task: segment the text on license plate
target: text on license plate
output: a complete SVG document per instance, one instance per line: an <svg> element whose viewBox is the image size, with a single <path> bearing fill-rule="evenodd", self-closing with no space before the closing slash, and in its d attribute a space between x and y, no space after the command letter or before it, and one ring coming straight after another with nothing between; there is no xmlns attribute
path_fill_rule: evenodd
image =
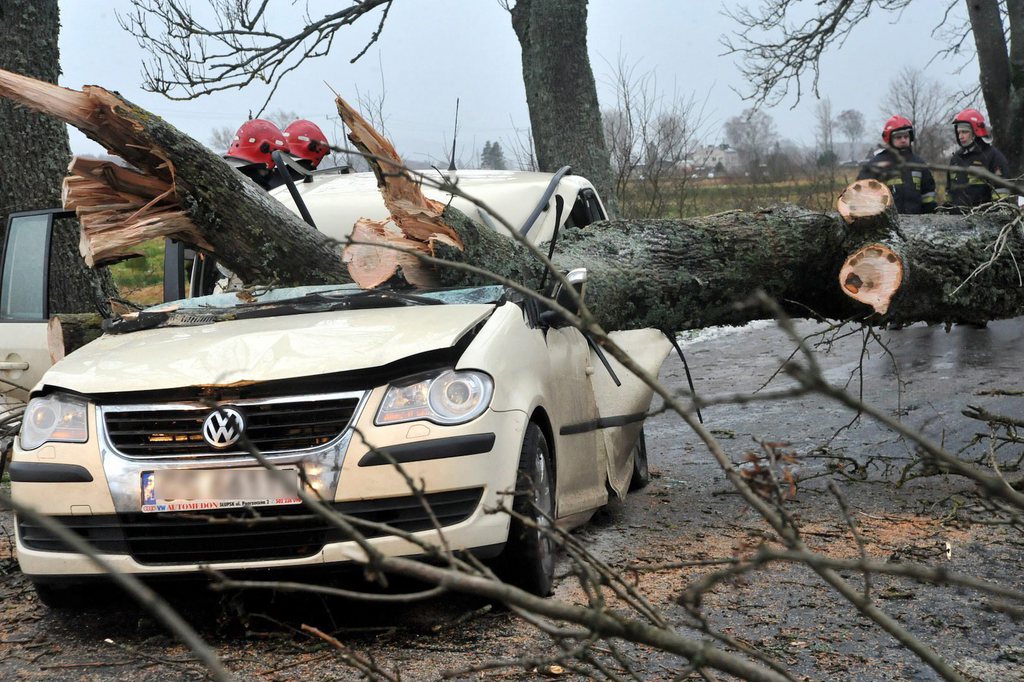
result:
<svg viewBox="0 0 1024 682"><path fill-rule="evenodd" d="M298 496L299 481L297 469L285 469L273 471L265 469L169 469L141 473L141 486L142 512L149 512L208 510L249 506L260 506L298 504L302 501Z"/></svg>

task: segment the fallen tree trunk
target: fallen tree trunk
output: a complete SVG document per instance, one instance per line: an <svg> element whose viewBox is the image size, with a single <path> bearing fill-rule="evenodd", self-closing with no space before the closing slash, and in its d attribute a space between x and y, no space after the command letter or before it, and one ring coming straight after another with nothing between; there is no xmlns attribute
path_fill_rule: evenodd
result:
<svg viewBox="0 0 1024 682"><path fill-rule="evenodd" d="M1024 315L1024 296L1015 262L1005 255L954 295L953 291L987 258L1009 216L901 216L902 245L886 240L904 277L899 285L883 294L857 301L841 281L842 264L860 255L859 267L869 266L867 244L882 244L851 236L836 217L791 206L777 206L754 212L738 212L690 220L607 221L563 233L556 250L555 263L562 270L583 266L588 268L588 303L605 330L651 326L671 330L744 323L765 316L765 311L735 307L759 288L781 302L788 313L796 317L861 318L873 323L950 322L979 322ZM516 252L517 260L504 253L498 259L466 257L465 261L507 273L528 272L526 282L539 282L540 270L528 254ZM443 280L448 284L477 283L482 279L450 269ZM439 249L438 256L454 260L462 256L450 249ZM1018 234L1014 239L1018 252L1024 245Z"/></svg>
<svg viewBox="0 0 1024 682"><path fill-rule="evenodd" d="M563 271L582 266L589 268L588 302L605 330L648 326L676 330L720 324L742 324L764 313L735 306L759 288L775 298L794 316L818 315L829 318L863 317L878 322L977 322L1023 314L1024 304L1014 262L1003 257L954 296L951 292L971 275L1011 216L897 216L888 188L876 181L854 182L840 198L838 217L788 206L685 220L605 221L562 233L553 263ZM403 166L392 148L339 97L338 110L352 132L348 138L373 161L380 184L403 201L388 201L398 227L416 217L416 231L366 221L352 235L368 245L347 248L350 271L355 281L367 286L406 281L423 286L481 284L488 279L462 270L427 267L398 248L484 268L504 278L536 286L543 274L539 262L524 247L420 196L409 176L395 171ZM431 224L444 226L434 236L423 228Z"/></svg>
<svg viewBox="0 0 1024 682"><path fill-rule="evenodd" d="M845 196L844 218L788 206L684 220L608 221L562 231L553 261L562 271L585 265L589 271L588 302L605 330L648 326L677 330L720 324L738 324L764 316L763 311L734 306L759 288L782 302L791 314L901 322L976 322L1024 314L1024 292L1013 260L1004 256L977 274L995 243L1020 250L1020 235L1002 230L1011 215L895 216L883 185L853 185ZM101 88L89 87L83 94L0 72L0 92L72 123L138 168L141 174L98 164L75 164L66 192L83 217L83 239L100 258L113 258L149 234L172 234L212 251L246 281L286 284L332 282L346 278L328 241L195 141ZM542 279L542 265L524 246L472 221L456 210L425 198L390 144L339 98L338 105L356 146L369 155L393 219L389 221L359 221L345 257L353 279L364 285L459 286L491 282L482 274L426 263L414 254L468 264L534 288Z"/></svg>
<svg viewBox="0 0 1024 682"><path fill-rule="evenodd" d="M735 306L759 288L781 302L791 315L840 319L859 316L874 322L978 322L1024 314L1024 298L1013 259L1001 258L954 295L952 291L984 261L1012 215L897 216L888 187L874 180L853 182L838 200L840 218L785 205L753 212L734 211L699 219L606 221L562 233L553 262L563 271L584 265L588 270L588 303L604 329L647 327L677 330L724 324L742 324L763 315L763 311ZM358 224L352 238L365 244L345 249L353 280L365 286L407 282L421 286L486 284L487 277L457 269L425 266L409 252L481 267L504 278L534 286L542 280L542 266L526 248L472 221L459 212L423 198L392 147L339 96L338 111L352 132L348 138L370 159L393 217L393 224L365 221Z"/></svg>

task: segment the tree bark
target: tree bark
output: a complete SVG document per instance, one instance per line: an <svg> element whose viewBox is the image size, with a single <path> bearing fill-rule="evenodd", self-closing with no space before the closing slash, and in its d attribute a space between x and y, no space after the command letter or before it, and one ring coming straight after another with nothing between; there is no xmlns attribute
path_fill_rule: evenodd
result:
<svg viewBox="0 0 1024 682"><path fill-rule="evenodd" d="M6 234L8 215L13 212L53 208L60 206L60 183L65 174L70 154L66 127L60 121L19 107L12 101L0 100L0 139L6 140L0 159L0 249ZM16 71L55 84L59 75L59 10L57 0L4 0L0 5L0 68ZM88 269L77 254L78 226L68 221L58 221L54 226L51 247L49 302L50 311L82 312L99 311L109 315L109 299L117 294L108 269Z"/></svg>
<svg viewBox="0 0 1024 682"><path fill-rule="evenodd" d="M998 0L966 0L967 9L979 61L979 80L993 134L994 144L1005 154L1012 175L1021 174L1024 157L1024 128L1020 123L1024 118L1024 35L1024 2L1017 0L1006 1L1006 19L1009 26L1009 44L1004 29L1003 11Z"/></svg>
<svg viewBox="0 0 1024 682"><path fill-rule="evenodd" d="M591 180L614 214L614 177L604 136L596 85L587 50L587 0L517 0L511 11L512 24L521 45L524 82L539 170L553 172L565 164L571 165L574 172Z"/></svg>

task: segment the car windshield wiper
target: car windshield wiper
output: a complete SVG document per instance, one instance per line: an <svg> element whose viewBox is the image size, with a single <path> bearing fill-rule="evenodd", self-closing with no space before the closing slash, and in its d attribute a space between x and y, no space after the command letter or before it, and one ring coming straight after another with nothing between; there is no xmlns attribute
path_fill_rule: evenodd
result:
<svg viewBox="0 0 1024 682"><path fill-rule="evenodd" d="M115 334L124 333L159 327L186 326L200 326L228 320L236 320L319 312L428 305L443 305L445 302L426 296L389 290L361 290L354 293L332 292L316 292L289 299L250 303L233 306L220 306L184 307L172 310L156 310L144 311L118 319L105 321L103 325L104 331Z"/></svg>
<svg viewBox="0 0 1024 682"><path fill-rule="evenodd" d="M354 293L336 292L321 292L309 294L300 298L284 302L290 303L307 300L338 302L348 301L362 308L367 304L384 303L407 306L418 305L444 305L443 301L427 296L392 290L361 290Z"/></svg>

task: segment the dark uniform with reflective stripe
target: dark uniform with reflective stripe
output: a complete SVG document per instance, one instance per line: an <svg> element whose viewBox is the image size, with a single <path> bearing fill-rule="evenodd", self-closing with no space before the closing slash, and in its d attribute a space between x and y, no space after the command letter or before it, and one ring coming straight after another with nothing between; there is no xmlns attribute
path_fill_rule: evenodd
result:
<svg viewBox="0 0 1024 682"><path fill-rule="evenodd" d="M954 206L972 207L1007 198L1010 190L1003 188L995 188L983 177L963 171L950 171L947 176L947 197ZM970 146L961 148L954 152L949 165L957 167L983 169L1002 177L1009 177L1008 165L1003 153L977 137Z"/></svg>
<svg viewBox="0 0 1024 682"><path fill-rule="evenodd" d="M936 206L936 184L932 173L926 168L908 168L906 164L925 164L924 160L909 149L901 151L886 148L878 151L862 167L856 179L876 179L886 184L892 193L897 211L902 214L913 214L932 213Z"/></svg>

